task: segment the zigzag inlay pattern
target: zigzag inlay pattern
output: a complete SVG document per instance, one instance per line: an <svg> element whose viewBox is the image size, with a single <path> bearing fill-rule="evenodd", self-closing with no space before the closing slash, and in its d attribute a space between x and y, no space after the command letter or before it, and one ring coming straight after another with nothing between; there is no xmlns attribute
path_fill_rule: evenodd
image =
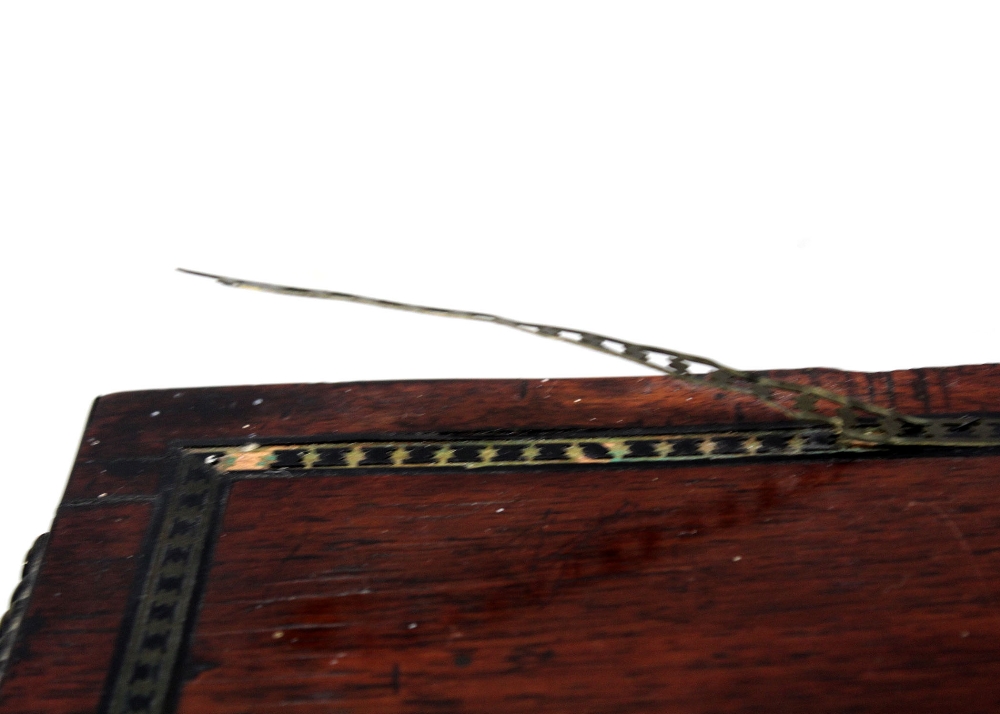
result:
<svg viewBox="0 0 1000 714"><path fill-rule="evenodd" d="M823 454L848 451L871 451L871 445L847 446L839 442L831 429L822 427L744 432L720 432L660 435L506 439L502 440L454 439L448 440L319 443L296 445L261 445L253 443L224 449L206 449L205 461L220 473L288 470L315 470L400 469L512 467L569 464L604 464L687 461Z"/></svg>

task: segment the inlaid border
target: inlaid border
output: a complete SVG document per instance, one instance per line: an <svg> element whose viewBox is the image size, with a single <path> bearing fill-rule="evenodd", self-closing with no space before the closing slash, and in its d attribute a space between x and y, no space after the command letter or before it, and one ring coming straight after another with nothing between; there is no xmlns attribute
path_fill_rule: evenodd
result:
<svg viewBox="0 0 1000 714"><path fill-rule="evenodd" d="M503 470L557 466L621 466L657 463L712 461L723 459L791 458L881 451L871 446L840 444L831 428L810 426L738 431L628 435L611 433L564 436L524 436L501 439L479 438L407 438L319 443L244 444L239 446L182 447L180 465L172 483L160 494L165 504L129 634L124 637L119 669L112 676L105 714L165 714L174 710L188 634L193 628L201 584L230 483L236 479L396 471L451 470L459 474L470 469L494 468Z"/></svg>
<svg viewBox="0 0 1000 714"><path fill-rule="evenodd" d="M551 438L530 437L497 439L395 440L265 445L252 443L220 449L216 447L190 449L189 454L206 453L206 463L221 473L267 471L284 469L350 471L369 468L386 470L454 468L471 469L490 467L529 467L547 465L612 464L687 461L841 453L847 451L872 451L870 446L844 447L830 428L809 427L763 430L748 432L726 431L683 434L665 434L632 436L598 435Z"/></svg>
<svg viewBox="0 0 1000 714"><path fill-rule="evenodd" d="M192 607L199 574L209 542L209 534L224 486L222 475L203 463L205 458L183 458L174 486L169 493L165 512L155 541L145 582L133 620L132 628L106 711L118 714L145 712L160 714L170 709L168 700Z"/></svg>

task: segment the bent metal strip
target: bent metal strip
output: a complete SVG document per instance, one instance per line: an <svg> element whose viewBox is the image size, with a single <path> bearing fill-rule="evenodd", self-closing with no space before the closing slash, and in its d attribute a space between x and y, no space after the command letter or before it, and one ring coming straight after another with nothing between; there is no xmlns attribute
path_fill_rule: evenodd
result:
<svg viewBox="0 0 1000 714"><path fill-rule="evenodd" d="M762 374L735 369L708 358L659 347L637 344L587 331L514 320L492 314L423 306L339 292L291 287L180 269L184 273L213 279L227 286L295 296L345 301L410 312L487 322L574 344L637 363L687 382L752 396L794 419L828 425L843 445L865 445L985 447L1000 446L1000 421L977 414L964 415L956 419L926 418L905 414L816 386L774 379Z"/></svg>

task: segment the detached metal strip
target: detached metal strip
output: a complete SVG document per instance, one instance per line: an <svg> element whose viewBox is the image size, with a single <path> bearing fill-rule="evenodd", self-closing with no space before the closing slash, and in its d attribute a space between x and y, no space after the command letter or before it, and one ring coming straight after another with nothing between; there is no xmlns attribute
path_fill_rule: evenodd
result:
<svg viewBox="0 0 1000 714"><path fill-rule="evenodd" d="M333 291L300 288L247 280L183 269L179 270L188 274L211 278L227 286L295 296L345 301L404 311L493 323L574 344L637 363L687 382L751 396L796 420L827 424L844 444L854 442L907 446L1000 446L1000 426L973 414L958 420L916 417L818 387L780 380L726 366L712 359L669 349L635 343L583 330L520 321L485 313L423 306ZM707 371L695 374L695 367ZM794 397L790 405L786 397Z"/></svg>

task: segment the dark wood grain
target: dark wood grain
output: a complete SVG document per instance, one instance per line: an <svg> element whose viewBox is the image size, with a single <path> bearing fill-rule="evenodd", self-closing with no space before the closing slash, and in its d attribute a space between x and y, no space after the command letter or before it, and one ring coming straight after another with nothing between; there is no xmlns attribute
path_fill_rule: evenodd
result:
<svg viewBox="0 0 1000 714"><path fill-rule="evenodd" d="M183 660L177 709L185 714L262 711L643 711L762 712L997 711L1000 706L1000 545L999 456L995 450L938 450L870 456L634 467L589 466L401 473L325 474L233 480L220 515L199 601L200 613ZM183 447L266 439L293 442L423 435L744 427L782 422L783 416L751 399L652 377L623 379L454 381L261 386L136 392L101 397L94 406L7 677L0 684L0 710L7 712L96 712L110 687L156 529L153 513L171 495ZM870 374L815 370L773 372L772 376L813 383L915 414L1000 413L1000 366L989 365Z"/></svg>
<svg viewBox="0 0 1000 714"><path fill-rule="evenodd" d="M232 494L191 656L199 674L185 685L181 714L246 712L246 682L253 682L254 707L266 711L504 712L559 711L773 711L780 702L786 711L943 711L962 701L961 711L996 711L1000 706L998 555L995 517L976 507L994 500L997 459L910 459L903 470L877 461L847 464L811 463L610 471L365 477L240 482Z"/></svg>
<svg viewBox="0 0 1000 714"><path fill-rule="evenodd" d="M0 691L0 710L7 714L37 713L66 714L96 711L112 658L116 637L122 624L141 551L142 542L151 519L151 504L120 504L108 506L67 508L60 511L55 521L42 568L15 651L11 667Z"/></svg>
<svg viewBox="0 0 1000 714"><path fill-rule="evenodd" d="M491 429L615 429L747 424L783 421L785 416L749 397L692 386L665 376L609 379L420 381L258 386L130 392L102 397L95 404L66 493L66 498L93 498L102 493L125 495L156 493L160 481L173 466L161 460L168 445L181 441L244 438L250 434L309 438L340 437L352 434L442 432ZM995 365L972 366L866 374L821 369L772 371L769 376L819 385L914 414L947 414L1000 411L1000 368Z"/></svg>

